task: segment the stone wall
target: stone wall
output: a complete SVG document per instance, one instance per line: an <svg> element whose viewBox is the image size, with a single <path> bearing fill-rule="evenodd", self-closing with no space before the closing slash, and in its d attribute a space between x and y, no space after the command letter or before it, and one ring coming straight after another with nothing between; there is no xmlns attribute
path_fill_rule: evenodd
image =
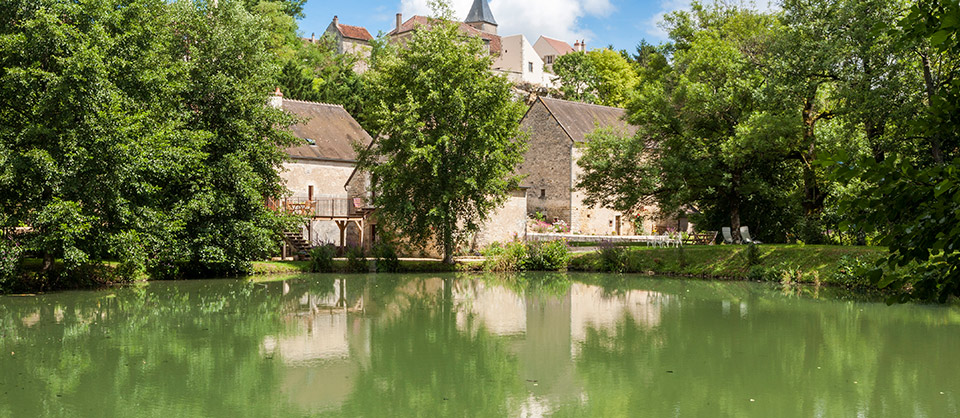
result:
<svg viewBox="0 0 960 418"><path fill-rule="evenodd" d="M584 203L585 193L576 188L572 193L571 232L592 235L633 235L635 231L631 217L620 212L599 206L590 207ZM575 187L583 171L578 162L583 152L583 144L579 144L573 147L571 160L572 183Z"/></svg>
<svg viewBox="0 0 960 418"><path fill-rule="evenodd" d="M516 239L525 240L527 217L527 199L526 190L519 189L511 192L503 206L492 213L487 222L483 225L470 244L470 250L477 251L495 242L505 243Z"/></svg>
<svg viewBox="0 0 960 418"><path fill-rule="evenodd" d="M532 217L536 212L542 212L548 221L559 219L571 224L571 175L572 161L571 154L573 142L541 101L536 101L521 123L521 130L528 132L528 149L517 173L526 177L521 184L530 188L527 193L527 214Z"/></svg>
<svg viewBox="0 0 960 418"><path fill-rule="evenodd" d="M307 198L310 185L314 187L313 195L315 199L322 197L332 197L347 198L347 193L344 186L354 169L354 163L299 159L284 163L284 168L280 175L285 182L286 187L292 196Z"/></svg>

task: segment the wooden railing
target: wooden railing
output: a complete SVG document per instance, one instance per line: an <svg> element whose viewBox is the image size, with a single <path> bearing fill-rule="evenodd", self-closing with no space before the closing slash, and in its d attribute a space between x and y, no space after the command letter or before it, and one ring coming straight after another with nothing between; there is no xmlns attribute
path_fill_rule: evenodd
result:
<svg viewBox="0 0 960 418"><path fill-rule="evenodd" d="M354 198L319 198L311 199L296 197L292 197L277 201L270 201L267 205L271 210L284 212L290 214L307 217L322 218L337 218L341 219L361 217L372 208L368 207L364 199Z"/></svg>

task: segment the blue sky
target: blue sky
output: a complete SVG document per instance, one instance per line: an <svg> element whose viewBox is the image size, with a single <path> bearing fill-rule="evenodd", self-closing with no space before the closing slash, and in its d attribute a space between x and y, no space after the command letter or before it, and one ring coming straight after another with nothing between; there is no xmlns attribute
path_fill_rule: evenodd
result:
<svg viewBox="0 0 960 418"><path fill-rule="evenodd" d="M510 35L522 33L533 43L541 35L564 40L572 45L578 39L586 39L589 48L602 47L611 44L616 48L632 51L641 38L654 44L665 40L665 35L657 24L665 13L673 10L689 8L690 0L489 0L490 7L499 24L499 35ZM394 26L395 14L402 11L405 20L415 14L429 15L427 0L308 0L305 9L306 16L299 24L301 32L307 37L314 32L320 35L328 26L334 15L339 16L340 23L366 27L375 37L378 31L388 32ZM450 0L459 19L465 17L473 0ZM769 0L755 0L765 6Z"/></svg>

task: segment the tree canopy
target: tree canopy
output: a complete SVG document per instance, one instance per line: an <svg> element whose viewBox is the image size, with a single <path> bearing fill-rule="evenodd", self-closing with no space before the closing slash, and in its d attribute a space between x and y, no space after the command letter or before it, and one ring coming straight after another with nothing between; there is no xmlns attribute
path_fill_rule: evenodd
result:
<svg viewBox="0 0 960 418"><path fill-rule="evenodd" d="M360 166L371 174L374 200L378 208L377 217L414 242L424 244L433 240L451 263L456 244L480 227L492 211L504 202L509 191L518 185L518 179L512 174L521 160L525 146L518 126L524 107L512 97L510 84L505 78L494 76L490 70L491 58L478 38L464 38L447 11L441 7L428 27L420 27L403 49L390 48L374 62L370 85L376 101L368 109L367 119L376 140L369 152L361 158Z"/></svg>
<svg viewBox="0 0 960 418"><path fill-rule="evenodd" d="M54 260L62 260L64 273L104 259L117 260L128 274L145 269L155 277L175 277L206 272L233 273L248 270L251 261L270 250L279 226L277 218L263 206L265 199L282 194L278 170L285 157L281 147L293 139L281 129L292 121L280 111L265 105L277 69L268 50L269 36L261 19L245 10L238 2L221 1L216 9L186 1L138 0L112 0L96 2L6 1L0 13L0 80L0 171L0 211L4 228L25 226L33 229L23 243L28 252L44 255L44 274L51 274Z"/></svg>

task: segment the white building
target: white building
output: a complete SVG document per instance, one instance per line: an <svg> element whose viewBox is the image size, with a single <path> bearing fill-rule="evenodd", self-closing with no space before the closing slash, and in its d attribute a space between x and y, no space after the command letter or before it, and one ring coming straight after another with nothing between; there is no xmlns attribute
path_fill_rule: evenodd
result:
<svg viewBox="0 0 960 418"><path fill-rule="evenodd" d="M541 36L533 46L536 52L543 62L547 72L553 73L553 65L557 58L559 57L575 51L574 47L571 47L567 42ZM582 45L578 40L578 47Z"/></svg>
<svg viewBox="0 0 960 418"><path fill-rule="evenodd" d="M502 52L494 61L492 69L505 75L511 81L515 83L527 83L547 87L555 87L554 76L545 70L544 62L535 49L523 35L518 34L501 38Z"/></svg>

